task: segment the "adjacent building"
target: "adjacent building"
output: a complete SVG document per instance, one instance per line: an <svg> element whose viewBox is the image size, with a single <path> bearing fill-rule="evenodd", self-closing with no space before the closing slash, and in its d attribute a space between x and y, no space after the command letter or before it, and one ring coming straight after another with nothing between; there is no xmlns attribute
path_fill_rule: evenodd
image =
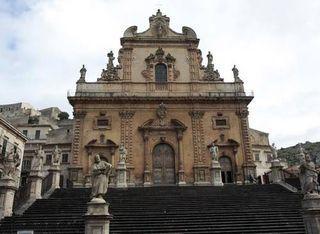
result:
<svg viewBox="0 0 320 234"><path fill-rule="evenodd" d="M20 162L19 164L17 173L15 173L16 178L13 178L18 182L20 179L21 167L22 163L25 145L27 138L23 133L16 128L0 114L0 158L1 162L3 162L3 159L7 157L9 153L13 152L14 154L19 156ZM3 173L3 163L1 163L0 164L0 179Z"/></svg>
<svg viewBox="0 0 320 234"><path fill-rule="evenodd" d="M269 181L267 173L269 173L270 172L271 162L273 158L273 155L271 146L269 142L269 135L268 133L257 130L250 128L249 130L252 149L253 159L256 166L256 176L258 180L258 182L263 184L268 183L269 183ZM287 168L288 167L287 162L283 161L281 161L281 165L285 168Z"/></svg>

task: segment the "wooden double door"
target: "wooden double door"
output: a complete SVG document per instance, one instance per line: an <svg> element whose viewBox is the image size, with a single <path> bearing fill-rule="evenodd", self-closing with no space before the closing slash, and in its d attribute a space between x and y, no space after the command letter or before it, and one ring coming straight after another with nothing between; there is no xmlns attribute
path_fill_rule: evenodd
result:
<svg viewBox="0 0 320 234"><path fill-rule="evenodd" d="M174 151L170 145L163 143L159 143L161 144L156 145L153 150L153 184L158 185L166 185L175 184L175 158Z"/></svg>

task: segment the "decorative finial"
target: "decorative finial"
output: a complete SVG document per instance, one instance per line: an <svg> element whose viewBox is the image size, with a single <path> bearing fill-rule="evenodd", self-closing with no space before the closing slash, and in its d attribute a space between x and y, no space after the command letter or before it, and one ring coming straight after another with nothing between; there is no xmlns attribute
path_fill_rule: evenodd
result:
<svg viewBox="0 0 320 234"><path fill-rule="evenodd" d="M158 9L156 15L157 16L162 16L162 11L161 13L160 9Z"/></svg>

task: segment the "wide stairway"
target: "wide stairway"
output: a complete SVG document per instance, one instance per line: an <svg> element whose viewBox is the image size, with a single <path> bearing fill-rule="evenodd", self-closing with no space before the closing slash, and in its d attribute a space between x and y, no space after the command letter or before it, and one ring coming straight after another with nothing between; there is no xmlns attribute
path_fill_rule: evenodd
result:
<svg viewBox="0 0 320 234"><path fill-rule="evenodd" d="M305 233L301 212L301 195L292 193L277 185L250 185L244 186L228 185L223 187L161 187L118 189L109 189L106 199L110 204L110 212L113 216L110 228L110 233ZM57 189L49 199L38 200L21 216L6 217L0 224L0 234L17 233L17 230L34 230L34 233L59 233L68 234L84 233L84 215L86 211L86 204L89 200L89 189Z"/></svg>

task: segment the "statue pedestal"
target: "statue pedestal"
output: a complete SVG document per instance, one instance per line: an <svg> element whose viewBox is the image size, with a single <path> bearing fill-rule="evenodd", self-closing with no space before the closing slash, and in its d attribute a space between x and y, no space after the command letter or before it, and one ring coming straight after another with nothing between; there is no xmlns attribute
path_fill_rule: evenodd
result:
<svg viewBox="0 0 320 234"><path fill-rule="evenodd" d="M149 170L145 170L144 173L144 185L143 183L144 187L150 187L152 185L151 182L151 174Z"/></svg>
<svg viewBox="0 0 320 234"><path fill-rule="evenodd" d="M217 161L212 161L211 168L210 167L211 175L211 184L214 186L223 186L223 184L221 174L221 167L219 162Z"/></svg>
<svg viewBox="0 0 320 234"><path fill-rule="evenodd" d="M279 183L277 182L283 181L282 167L279 160L277 159L273 159L275 160L272 160L270 169L271 169L272 182L275 183Z"/></svg>
<svg viewBox="0 0 320 234"><path fill-rule="evenodd" d="M87 203L88 207L88 211L85 215L85 234L109 234L109 231L110 221L112 217L109 213L108 211L108 207L109 205L104 199L100 198L94 198L89 202Z"/></svg>
<svg viewBox="0 0 320 234"><path fill-rule="evenodd" d="M320 195L318 194L307 194L302 201L303 219L306 229L307 233L310 234L316 234L320 233Z"/></svg>
<svg viewBox="0 0 320 234"><path fill-rule="evenodd" d="M186 185L185 179L184 170L179 170L178 174L179 176L179 180L178 184L179 186L183 186Z"/></svg>
<svg viewBox="0 0 320 234"><path fill-rule="evenodd" d="M11 216L12 214L13 204L14 200L14 196L17 189L17 185L14 179L13 178L4 176L0 181L0 219L5 218L3 217Z"/></svg>
<svg viewBox="0 0 320 234"><path fill-rule="evenodd" d="M116 187L119 188L126 188L128 187L127 182L127 170L125 162L119 162L117 168L117 178Z"/></svg>
<svg viewBox="0 0 320 234"><path fill-rule="evenodd" d="M60 169L60 165L52 165L48 171L52 176L52 182L51 189L56 189L60 188L60 175L61 171Z"/></svg>
<svg viewBox="0 0 320 234"><path fill-rule="evenodd" d="M30 187L30 199L41 199L42 181L44 177L42 171L36 170L31 170L30 174L28 178L31 184Z"/></svg>

